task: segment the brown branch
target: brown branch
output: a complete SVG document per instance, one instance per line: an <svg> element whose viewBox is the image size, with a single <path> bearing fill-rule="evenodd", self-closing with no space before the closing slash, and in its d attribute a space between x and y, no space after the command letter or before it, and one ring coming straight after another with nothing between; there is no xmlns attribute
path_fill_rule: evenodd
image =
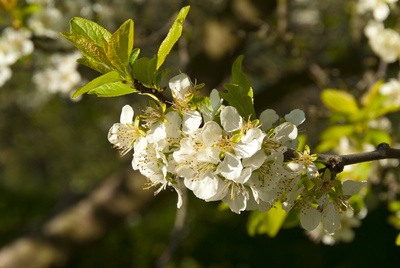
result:
<svg viewBox="0 0 400 268"><path fill-rule="evenodd" d="M143 211L150 203L153 198L153 191L142 191L144 182L142 176L138 176L130 170L122 174L116 174L110 177L89 195L74 205L50 219L40 226L30 234L24 235L0 249L0 268L41 268L59 266L66 262L71 253L78 249L82 246L95 241L100 238L111 228L121 222L132 213L137 213Z"/></svg>
<svg viewBox="0 0 400 268"><path fill-rule="evenodd" d="M349 165L366 162L384 159L400 159L400 149L396 149L392 148L386 143L382 143L377 146L376 151L353 154L345 155L341 156L339 155L319 154L318 157L317 162L323 163L327 168L336 173L339 173L343 171L344 166ZM285 161L289 161L295 158L294 154L294 150L288 150L285 154Z"/></svg>
<svg viewBox="0 0 400 268"><path fill-rule="evenodd" d="M177 211L176 217L175 220L174 227L171 234L169 244L168 246L160 257L157 261L155 266L161 268L165 266L172 256L178 247L182 234L187 214L188 207L187 196L187 188L183 188L182 197L183 201L182 205Z"/></svg>

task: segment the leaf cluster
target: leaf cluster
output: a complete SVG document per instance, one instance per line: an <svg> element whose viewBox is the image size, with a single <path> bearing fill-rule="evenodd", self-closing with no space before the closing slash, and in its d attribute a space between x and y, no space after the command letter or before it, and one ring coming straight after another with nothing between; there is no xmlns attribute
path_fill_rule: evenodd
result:
<svg viewBox="0 0 400 268"><path fill-rule="evenodd" d="M101 26L94 22L89 20L77 17L70 20L70 33L64 32L60 34L78 48L82 53L84 57L77 60L80 63L90 68L99 72L103 75L94 79L86 85L76 90L72 96L74 98L86 93L91 94L95 94L101 97L112 97L135 93L143 93L150 94L137 87L137 82L146 88L155 89L159 92L162 91L160 87L161 80L169 70L167 69L159 71L167 56L181 35L182 31L183 23L189 10L190 6L182 8L163 42L161 44L157 54L151 58L143 57L139 57L140 53L140 48L134 48L134 22L130 19L125 22L112 34ZM158 99L153 94L153 98Z"/></svg>
<svg viewBox="0 0 400 268"><path fill-rule="evenodd" d="M324 152L332 149L339 145L340 140L343 136L353 140L358 144L368 143L376 146L383 142L391 144L391 138L389 133L371 126L371 121L375 120L389 113L399 111L400 107L393 105L387 105L386 103L388 96L380 94L379 90L384 81L377 81L366 93L361 96L359 101L351 94L344 90L332 89L326 89L322 91L321 98L325 106L332 111L330 122L334 123L322 132L320 137L321 141L316 150L318 152Z"/></svg>

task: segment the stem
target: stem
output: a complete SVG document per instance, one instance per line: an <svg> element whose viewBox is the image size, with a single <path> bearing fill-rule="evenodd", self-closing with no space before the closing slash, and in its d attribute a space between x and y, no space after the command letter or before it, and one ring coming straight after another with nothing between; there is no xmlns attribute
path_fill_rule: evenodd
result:
<svg viewBox="0 0 400 268"><path fill-rule="evenodd" d="M187 204L187 188L183 188L182 196L183 202L181 208L177 209L177 212L173 230L171 236L170 241L168 246L160 257L157 261L156 263L156 267L164 267L170 259L178 247L179 242L181 238L187 214L188 205Z"/></svg>
<svg viewBox="0 0 400 268"><path fill-rule="evenodd" d="M377 146L376 151L353 154L338 156L339 155L320 154L316 161L324 164L328 168L335 173L339 173L343 171L344 166L349 165L355 164L363 162L373 161L383 159L400 159L400 149L396 149L392 148L386 143L382 143ZM295 158L293 150L288 150L285 154L285 161L289 161L294 158Z"/></svg>
<svg viewBox="0 0 400 268"><path fill-rule="evenodd" d="M134 85L136 89L140 91L141 93L150 94L151 94L158 98L159 101L167 104L167 105L172 102L172 101L167 98L167 97L163 95L163 93L159 91L155 88L148 88L144 86L135 79L134 81Z"/></svg>

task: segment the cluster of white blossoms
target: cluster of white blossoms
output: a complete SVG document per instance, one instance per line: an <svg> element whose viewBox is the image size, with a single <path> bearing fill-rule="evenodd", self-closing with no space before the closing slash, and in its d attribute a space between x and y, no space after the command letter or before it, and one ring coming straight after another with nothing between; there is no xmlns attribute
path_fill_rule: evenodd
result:
<svg viewBox="0 0 400 268"><path fill-rule="evenodd" d="M214 201L221 200L229 205L230 209L236 213L246 210L268 211L276 202L280 202L287 213L293 207L301 211L301 222L304 228L310 230L316 228L321 221L332 234L338 227L340 204L328 196L330 183L320 182L325 185L323 197L319 197L318 204L312 197L311 191L302 184L300 180L305 177L311 179L319 178L319 173L313 161L315 157L306 153L297 153L297 158L288 163L284 160L284 153L289 149L298 148L297 126L306 120L303 111L296 109L280 120L275 111L268 109L261 113L260 120L247 121L241 117L236 108L222 105L217 89L212 91L210 97L196 103L196 88L186 74L180 74L170 80L169 84L173 97L173 103L168 109L164 103L159 106L153 103L145 110L143 115L134 117L134 112L131 106L127 105L123 107L119 123L115 123L109 130L108 139L123 155L133 149L132 167L148 178L150 187L155 186L159 187L156 193L169 186L173 187L178 194L178 208L183 204L181 196L183 187L190 189L197 197L206 201ZM343 185L343 192L354 188L354 184Z"/></svg>
<svg viewBox="0 0 400 268"><path fill-rule="evenodd" d="M392 63L398 60L400 56L400 34L396 31L389 28L385 28L383 21L386 20L390 13L390 6L397 2L399 0L360 0L358 3L358 11L361 13L365 13L372 10L373 19L369 21L364 30L364 33L368 39L372 51L384 61L388 63Z"/></svg>
<svg viewBox="0 0 400 268"><path fill-rule="evenodd" d="M81 52L73 52L75 53L63 54L59 53L50 55L49 57L44 57L44 55L39 54L40 59L38 64L41 68L35 71L32 78L33 81L41 92L54 94L61 93L69 96L74 88L81 82L81 75L77 69L78 65L75 59L81 56Z"/></svg>
<svg viewBox="0 0 400 268"><path fill-rule="evenodd" d="M390 6L394 5L398 0L360 0L357 5L357 9L359 13L363 14L372 11L373 17L376 21L384 21L388 16L390 12Z"/></svg>
<svg viewBox="0 0 400 268"><path fill-rule="evenodd" d="M20 29L16 29L9 27L2 31L0 38L0 87L3 86L6 81L10 79L12 75L12 71L10 66L16 63L20 59L32 53L34 49L33 42L30 40L31 36L31 31L22 28Z"/></svg>

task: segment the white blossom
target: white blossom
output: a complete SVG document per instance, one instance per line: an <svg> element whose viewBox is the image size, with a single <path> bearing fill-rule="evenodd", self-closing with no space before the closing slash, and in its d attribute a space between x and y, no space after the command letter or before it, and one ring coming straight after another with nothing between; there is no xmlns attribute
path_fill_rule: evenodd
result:
<svg viewBox="0 0 400 268"><path fill-rule="evenodd" d="M364 30L365 35L368 37L369 41L372 51L380 57L383 61L390 63L397 61L399 59L400 51L400 34L392 29L388 29L384 28L383 24L375 21L370 21L367 25Z"/></svg>
<svg viewBox="0 0 400 268"><path fill-rule="evenodd" d="M372 10L374 19L378 21L384 21L388 16L390 12L390 10L389 5L397 2L397 0L359 0L358 4L357 5L357 9L359 13L363 14Z"/></svg>

